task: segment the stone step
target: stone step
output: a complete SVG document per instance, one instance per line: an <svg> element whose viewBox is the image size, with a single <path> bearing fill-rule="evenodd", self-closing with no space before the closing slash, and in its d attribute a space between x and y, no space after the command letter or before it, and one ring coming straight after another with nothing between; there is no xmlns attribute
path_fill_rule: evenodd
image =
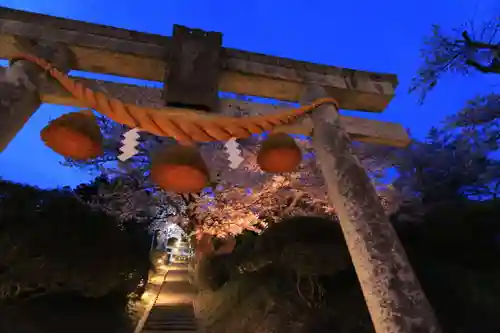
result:
<svg viewBox="0 0 500 333"><path fill-rule="evenodd" d="M179 304L177 305L158 305L153 307L144 325L142 333L165 332L197 332L197 325L194 314L194 309L192 304Z"/></svg>
<svg viewBox="0 0 500 333"><path fill-rule="evenodd" d="M169 332L172 331L196 331L198 328L195 322L187 323L181 323L163 322L165 323L160 323L152 325L147 325L149 324L144 325L143 330L143 331L154 330Z"/></svg>
<svg viewBox="0 0 500 333"><path fill-rule="evenodd" d="M191 298L192 288L187 278L187 270L183 269L185 265L177 265L176 269L169 271L161 287L160 292L156 300L156 304L152 307L142 329L141 333L198 333L198 327Z"/></svg>
<svg viewBox="0 0 500 333"><path fill-rule="evenodd" d="M199 331L195 330L167 330L169 331L163 330L156 330L158 329L152 330L147 329L149 330L144 329L142 332L143 333L180 333L196 333Z"/></svg>

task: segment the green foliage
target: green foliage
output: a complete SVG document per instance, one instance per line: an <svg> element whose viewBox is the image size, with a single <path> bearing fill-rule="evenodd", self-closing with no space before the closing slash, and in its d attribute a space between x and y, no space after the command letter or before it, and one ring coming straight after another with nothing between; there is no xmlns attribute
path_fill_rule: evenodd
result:
<svg viewBox="0 0 500 333"><path fill-rule="evenodd" d="M209 290L213 291L217 290L223 286L230 278L231 264L229 255L221 255L210 258L204 258L199 261L197 267L195 274L197 274L196 282L198 290Z"/></svg>
<svg viewBox="0 0 500 333"><path fill-rule="evenodd" d="M458 129L467 136L473 138L475 142L480 142L483 146L491 151L497 151L500 147L500 93L491 93L485 96L479 96L469 101L466 106L454 115L450 116L445 119L446 128L451 130Z"/></svg>
<svg viewBox="0 0 500 333"><path fill-rule="evenodd" d="M72 294L49 295L18 303L14 306L0 308L0 333L18 333L23 332L36 333L59 332L85 333L94 331L98 332L115 333L132 332L135 326L127 313L123 310L127 301L122 293L114 293L98 298L87 298Z"/></svg>
<svg viewBox="0 0 500 333"><path fill-rule="evenodd" d="M268 268L281 270L287 274L303 276L314 276L333 275L349 266L350 260L339 226L332 220L320 218L308 218L299 217L288 219L282 222L272 225L260 236L250 231L246 231L237 237L237 245L231 254L212 257L202 260L199 264L197 273L201 275L200 280L205 288L216 290L223 286L231 277L237 276L243 272L265 272Z"/></svg>
<svg viewBox="0 0 500 333"><path fill-rule="evenodd" d="M398 232L421 283L439 318L445 332L498 332L500 328L500 259L500 224L498 218L500 214L500 200L481 201L463 201L438 205L429 210L420 224L413 225L403 224L398 227ZM400 215L393 216L396 222Z"/></svg>
<svg viewBox="0 0 500 333"><path fill-rule="evenodd" d="M350 260L339 225L333 220L311 217L294 217L272 225L257 239L253 250L243 265L250 270L256 269L266 261L270 264L280 265L284 269L290 270L299 275L332 275L348 266Z"/></svg>
<svg viewBox="0 0 500 333"><path fill-rule="evenodd" d="M222 269L227 270L239 263L252 261L258 269L234 274L224 280L211 292L205 291L198 301L204 315L209 316L213 332L227 332L228 326L232 331L250 332L258 327L259 332L283 331L292 332L374 332L352 264L341 265L333 272L327 270L305 271L299 280L294 271L302 258L281 255L291 246L299 244L308 249L308 261L315 262L318 257L335 257L334 251L321 251L317 245L321 243L335 245L339 254L347 255L347 250L336 222L305 217L281 221L259 237L249 234L238 237L238 245L233 253L219 260L218 265L206 266L204 270L214 276L221 273L216 271ZM432 206L418 224L404 223L404 214L397 213L391 218L426 293L436 311L445 332L458 333L494 333L500 331L500 244L499 240L500 230L500 201L494 200L481 202L462 199ZM264 266L258 267L259 260L267 262L270 258L275 260ZM325 261L324 266L335 264ZM218 266L223 261L227 266Z"/></svg>
<svg viewBox="0 0 500 333"><path fill-rule="evenodd" d="M54 293L74 292L91 297L98 297L118 289L132 291L142 276L147 273L149 266L148 258L149 242L146 231L136 224L130 223L119 226L116 220L102 212L90 209L78 200L70 190L54 190L48 191L3 181L0 184L0 260L0 301L15 300Z"/></svg>
<svg viewBox="0 0 500 333"><path fill-rule="evenodd" d="M455 115L449 117L445 122L452 127L468 127L489 124L495 125L495 128L490 129L498 132L498 125L495 121L500 118L500 94L496 93L492 93L485 96L478 97L469 101L466 106ZM497 136L495 142L499 141Z"/></svg>
<svg viewBox="0 0 500 333"><path fill-rule="evenodd" d="M488 141L487 133L483 134L476 132L463 132L457 133L441 129L433 128L429 133L427 139L422 142L416 140L408 147L395 153L392 158L395 167L400 177L392 184L409 197L418 198L425 204L430 204L467 197L471 195L485 199L495 197L499 194L499 188L494 186L500 181L500 162L491 157L491 152L496 148L496 144Z"/></svg>

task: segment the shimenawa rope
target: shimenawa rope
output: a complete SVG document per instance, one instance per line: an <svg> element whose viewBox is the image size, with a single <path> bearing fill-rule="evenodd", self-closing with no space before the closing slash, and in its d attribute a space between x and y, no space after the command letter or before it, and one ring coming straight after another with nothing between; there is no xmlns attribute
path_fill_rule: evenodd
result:
<svg viewBox="0 0 500 333"><path fill-rule="evenodd" d="M244 138L270 130L279 125L286 124L324 104L331 103L338 107L336 100L329 98L318 99L310 104L296 109L290 109L276 114L259 116L239 117L232 117L216 115L204 115L200 113L188 112L184 115L180 114L169 114L168 110L148 108L130 104L126 104L115 98L110 98L100 92L93 91L82 84L72 79L45 60L29 54L21 54L13 58L17 60L26 60L34 63L41 67L75 98L100 113L119 123L151 133L155 135L172 137L182 144L189 144L196 142L226 141L232 138Z"/></svg>

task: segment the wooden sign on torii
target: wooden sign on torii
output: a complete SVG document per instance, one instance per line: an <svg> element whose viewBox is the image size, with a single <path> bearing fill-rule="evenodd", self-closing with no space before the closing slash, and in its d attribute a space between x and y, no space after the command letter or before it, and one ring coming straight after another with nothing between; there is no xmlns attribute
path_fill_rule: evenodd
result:
<svg viewBox="0 0 500 333"><path fill-rule="evenodd" d="M336 208L350 253L377 333L408 332L439 332L438 325L395 233L386 216L368 176L351 152L350 139L403 147L411 142L405 130L398 124L338 115L337 108L373 112L382 112L394 95L397 80L395 75L373 73L333 67L223 48L221 34L175 26L172 38L19 11L0 7L0 58L14 59L21 53L27 52L51 62L61 71L77 70L164 82L166 89L147 88L85 79L77 79L85 86L136 105L138 96L147 96L148 100L141 103L169 115L196 114L200 117L216 117L221 114L231 116L243 112L250 115L271 114L278 108L270 105L219 99L219 91L277 99L283 101L309 103L321 98L334 98L336 103L321 106L312 111L312 116L290 124L279 126L272 130L312 135L317 157L327 184L330 201ZM43 70L30 61L18 60L0 72L0 151L4 149L42 103L89 107L88 103L74 96L51 80L42 79Z"/></svg>

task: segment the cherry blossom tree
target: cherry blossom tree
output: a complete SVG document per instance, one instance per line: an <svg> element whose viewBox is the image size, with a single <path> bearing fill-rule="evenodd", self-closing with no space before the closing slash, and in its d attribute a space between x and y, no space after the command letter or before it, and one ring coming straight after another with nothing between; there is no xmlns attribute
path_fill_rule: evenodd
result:
<svg viewBox="0 0 500 333"><path fill-rule="evenodd" d="M67 165L100 172L105 175L109 181L102 183L98 191L90 203L96 205L104 205L105 209L123 219L149 220L152 230L160 230L174 223L179 225L190 234L197 234L199 238L204 232L218 237L236 235L247 229L260 232L270 223L276 222L285 217L297 215L334 216L334 208L328 204L322 175L316 163L310 137L295 137L303 153L303 160L297 172L275 175L262 172L257 163L256 158L261 142L266 139L266 135L253 136L243 140L238 140L244 160L238 167L233 169L229 166L228 155L223 142L205 143L199 145L200 151L211 173L211 182L202 193L186 195L164 192L149 180L150 156L164 146L174 144L174 140L159 137L146 133L141 133L136 155L123 163L117 159L123 134L129 129L124 126L110 121L104 117L97 117L105 139L105 154L91 161L83 162L67 160ZM354 143L356 152L377 186L383 184L382 180L393 150L378 148L376 158L370 154L371 145ZM394 191L390 186L380 186L382 198L390 198Z"/></svg>
<svg viewBox="0 0 500 333"><path fill-rule="evenodd" d="M497 12L491 19L481 23L470 21L455 29L448 30L438 25L433 25L430 36L426 38L421 53L424 60L412 82L409 92L415 92L419 94L420 102L423 102L429 92L436 86L443 75L449 73L457 73L463 75L469 75L475 73L490 75L500 74L500 16ZM484 101L493 101L496 99L488 99Z"/></svg>
<svg viewBox="0 0 500 333"><path fill-rule="evenodd" d="M180 224L177 224L175 219L165 221L161 220L156 221L150 226L150 230L156 231L157 243L157 248L165 248L169 240L173 238L177 239L181 239L185 234L183 230L180 226Z"/></svg>
<svg viewBox="0 0 500 333"><path fill-rule="evenodd" d="M467 135L480 135L483 143L495 144L494 150L498 149L500 142L499 128L500 110L500 94L498 90L500 74L500 15L495 13L492 18L483 22L472 21L466 22L459 27L451 30L437 25L432 26L431 34L426 38L421 52L423 61L412 81L410 91L419 94L419 101L423 103L428 93L431 92L445 74L453 74L463 76L481 75L491 83L491 91L483 95L473 97L460 111L444 120L449 129L465 129Z"/></svg>

